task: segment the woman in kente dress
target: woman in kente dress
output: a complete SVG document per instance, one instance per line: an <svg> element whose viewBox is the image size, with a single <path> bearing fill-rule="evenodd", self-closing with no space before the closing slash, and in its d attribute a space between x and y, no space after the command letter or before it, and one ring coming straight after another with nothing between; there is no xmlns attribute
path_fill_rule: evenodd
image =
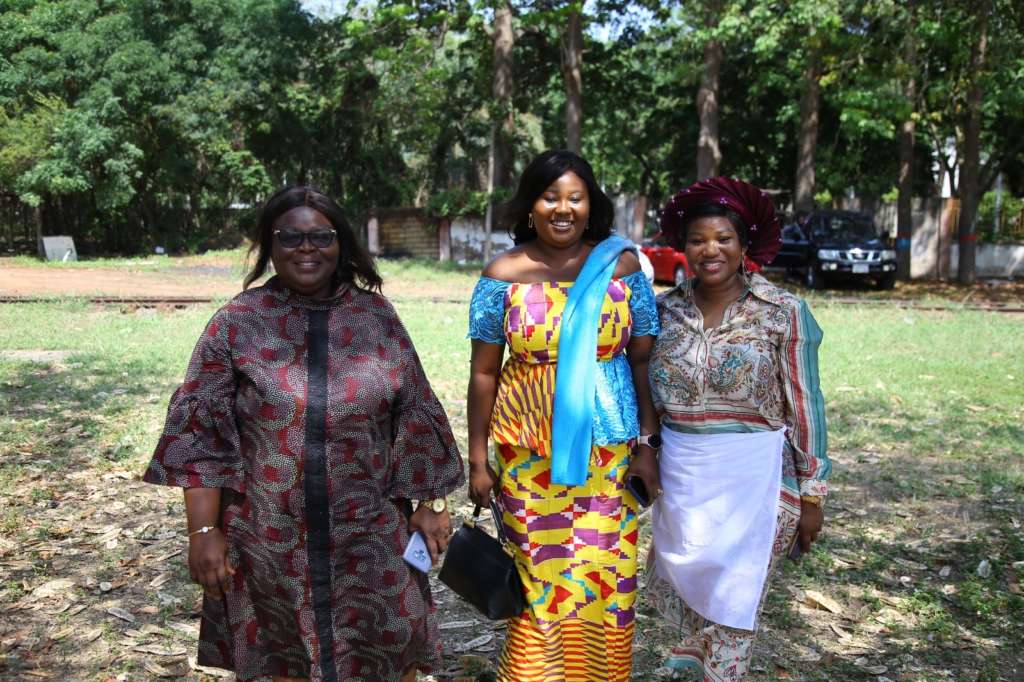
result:
<svg viewBox="0 0 1024 682"><path fill-rule="evenodd" d="M172 396L164 431L144 480L184 488L190 545L188 559L191 578L205 589L198 663L235 671L238 680L407 681L441 667L439 635L427 577L401 560L412 531L423 531L433 558L445 548L452 527L442 499L465 482L462 462L443 409L430 388L409 336L390 303L379 292L381 281L370 256L358 243L338 204L315 190L299 187L280 191L265 205L257 230L258 258L245 286L262 276L271 260L277 274L263 285L240 293L214 315L196 346L182 386Z"/></svg>
<svg viewBox="0 0 1024 682"><path fill-rule="evenodd" d="M516 557L526 593L527 610L509 621L506 643L499 662L498 680L520 682L539 680L622 681L630 679L637 563L637 502L623 487L629 475L639 474L654 496L658 490L656 453L637 440L659 428L650 398L646 367L657 326L653 292L630 242L610 234L614 206L596 183L590 165L570 151L550 151L539 156L526 169L504 219L517 244L487 265L473 295L470 314L472 356L469 400L470 496L476 504L486 505L493 490L500 502L506 534L517 547ZM495 443L494 467L488 460L488 437ZM650 409L637 412L638 393ZM510 355L502 366L506 344Z"/></svg>
<svg viewBox="0 0 1024 682"><path fill-rule="evenodd" d="M780 249L780 232L772 203L757 188L738 180L719 178L698 182L674 196L661 216L661 229L671 247L685 253L695 278L657 297L661 329L650 361L650 379L664 441L659 460L663 493L652 513L653 552L648 569L646 595L678 630L680 640L667 657L669 667L696 669L704 682L739 681L747 676L758 619L771 574L796 538L804 552L818 536L831 465L827 456L824 402L819 386L818 348L823 335L804 301L770 283L755 270L773 259Z"/></svg>

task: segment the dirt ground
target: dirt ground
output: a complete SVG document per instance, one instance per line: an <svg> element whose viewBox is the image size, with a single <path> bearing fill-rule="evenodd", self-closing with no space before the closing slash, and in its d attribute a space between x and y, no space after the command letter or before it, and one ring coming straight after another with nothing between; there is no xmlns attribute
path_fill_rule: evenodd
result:
<svg viewBox="0 0 1024 682"><path fill-rule="evenodd" d="M873 447L871 452L836 451L829 454L844 476L834 487L826 513L826 555L796 570L787 564L775 577L756 647L751 682L785 679L908 682L925 680L1024 681L1024 653L964 628L944 630L931 606L922 606L917 590L942 586L952 600L970 585L982 557L994 563L1024 542L1020 519L1024 492L985 485L975 472L921 459L897 442ZM75 405L61 413L16 397L10 402L16 419L48 421L49 439L24 442L5 456L29 473L10 489L0 490L0 521L17 508L20 526L0 531L0 679L104 682L165 679L200 680L235 679L231 674L198 666L195 659L200 599L183 566L188 540L181 531L181 491L142 484L137 467L98 460L88 430L74 424ZM99 294L118 296L229 296L240 290L240 270L232 262L185 263L167 266L69 267L27 267L0 263L0 296ZM432 679L467 681L497 657L505 640L504 622L488 622L437 581L432 576L448 673ZM660 662L677 638L640 596L636 629L634 679L673 679ZM886 294L896 298L943 297L950 300L1024 300L1024 284L978 285L972 293L938 281L906 285ZM398 281L385 290L392 296L469 298L463 282L454 287ZM42 358L50 362L23 380L57 379L79 370L57 358ZM445 400L454 428L465 430L465 400ZM1007 567L1003 587L1016 595L1022 589L1016 573ZM464 491L452 498L456 517L470 512ZM1007 628L1023 628L1022 613L1006 613ZM642 537L649 537L649 514L641 517ZM66 468L50 466L58 452ZM913 490L901 487L908 478L918 482ZM144 427L152 433L162 425L154 421Z"/></svg>

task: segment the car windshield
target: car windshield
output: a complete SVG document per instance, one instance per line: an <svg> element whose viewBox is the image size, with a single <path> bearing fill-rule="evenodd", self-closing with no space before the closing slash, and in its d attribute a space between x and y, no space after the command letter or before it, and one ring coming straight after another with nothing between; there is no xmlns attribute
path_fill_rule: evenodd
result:
<svg viewBox="0 0 1024 682"><path fill-rule="evenodd" d="M878 231L874 223L870 218L855 216L819 216L814 225L814 236L819 240L834 240L868 238L878 238Z"/></svg>

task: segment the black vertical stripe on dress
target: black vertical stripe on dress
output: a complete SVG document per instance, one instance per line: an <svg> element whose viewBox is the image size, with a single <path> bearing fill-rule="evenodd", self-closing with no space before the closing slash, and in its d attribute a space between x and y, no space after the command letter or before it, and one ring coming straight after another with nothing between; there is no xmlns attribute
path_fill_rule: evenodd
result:
<svg viewBox="0 0 1024 682"><path fill-rule="evenodd" d="M332 590L331 585L329 492L327 475L326 446L328 383L328 310L310 310L309 315L308 352L308 377L305 430L305 469L304 484L307 532L307 546L311 591L318 642L321 673L325 682L337 682L337 671L334 659L334 635L332 621Z"/></svg>

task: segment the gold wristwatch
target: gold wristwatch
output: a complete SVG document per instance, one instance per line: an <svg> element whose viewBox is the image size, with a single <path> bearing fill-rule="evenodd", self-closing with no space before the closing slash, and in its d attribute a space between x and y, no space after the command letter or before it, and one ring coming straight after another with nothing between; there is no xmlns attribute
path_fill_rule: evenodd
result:
<svg viewBox="0 0 1024 682"><path fill-rule="evenodd" d="M807 502L821 508L824 506L825 498L824 496L817 496L802 494L801 499L802 502Z"/></svg>
<svg viewBox="0 0 1024 682"><path fill-rule="evenodd" d="M447 499L442 497L431 500L418 500L417 510L422 507L425 506L429 508L435 513L441 513L447 509Z"/></svg>

